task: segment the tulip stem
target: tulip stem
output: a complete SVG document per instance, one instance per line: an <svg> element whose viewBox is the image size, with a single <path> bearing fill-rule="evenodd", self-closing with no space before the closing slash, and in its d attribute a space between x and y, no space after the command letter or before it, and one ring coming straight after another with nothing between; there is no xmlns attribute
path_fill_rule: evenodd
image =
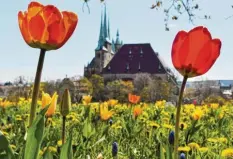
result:
<svg viewBox="0 0 233 159"><path fill-rule="evenodd" d="M181 106L182 102L183 94L185 87L188 77L189 76L184 76L182 84L179 95L178 103L177 104L176 118L175 122L176 120L175 129L175 135L174 150L174 159L178 159L178 154L179 138L179 130L180 114Z"/></svg>
<svg viewBox="0 0 233 159"><path fill-rule="evenodd" d="M65 142L65 126L66 120L66 116L63 116L62 129L62 146Z"/></svg>
<svg viewBox="0 0 233 159"><path fill-rule="evenodd" d="M39 60L38 62L36 74L33 88L32 101L31 105L30 116L29 127L31 126L34 119L36 115L36 110L37 102L39 91L41 77L43 66L46 50L45 49L41 49L40 54Z"/></svg>

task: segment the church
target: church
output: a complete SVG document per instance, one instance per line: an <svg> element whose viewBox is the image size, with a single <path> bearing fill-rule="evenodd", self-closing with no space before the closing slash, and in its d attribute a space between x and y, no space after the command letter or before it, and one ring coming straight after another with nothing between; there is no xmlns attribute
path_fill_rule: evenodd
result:
<svg viewBox="0 0 233 159"><path fill-rule="evenodd" d="M98 44L95 50L95 55L91 61L87 66L84 66L84 76L88 78L92 76L90 75L97 74L103 76L105 81L110 81L118 79L127 80L133 80L138 73L148 73L164 80L170 80L174 83L176 83L174 76L172 72L164 63L159 55L159 53L154 51L150 43L139 43L123 44L123 42L120 38L119 30L117 30L116 39L110 39L110 30L109 19L107 19L106 7L105 5L104 13L101 13L101 20L99 37Z"/></svg>

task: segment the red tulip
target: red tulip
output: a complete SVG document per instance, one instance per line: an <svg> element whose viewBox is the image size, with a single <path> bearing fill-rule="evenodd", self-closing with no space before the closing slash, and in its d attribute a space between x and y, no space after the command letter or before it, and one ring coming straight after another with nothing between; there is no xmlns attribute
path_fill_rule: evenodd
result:
<svg viewBox="0 0 233 159"><path fill-rule="evenodd" d="M172 51L172 61L175 68L184 76L189 77L193 77L201 75L206 73L212 66L213 65L220 54L221 45L221 41L218 39L212 39L211 35L207 28L205 28L201 26L200 26L193 29L187 33L188 32L182 31L178 32L173 42Z"/></svg>
<svg viewBox="0 0 233 159"><path fill-rule="evenodd" d="M20 30L25 41L28 45L34 48L38 48L48 50L54 50L58 49L64 45L71 36L73 33L75 29L78 22L78 18L76 14L71 12L66 11L60 12L55 6L51 5L47 5L45 6L37 2L31 2L28 6L28 11L22 12L21 10L18 14L18 18Z"/></svg>
<svg viewBox="0 0 233 159"><path fill-rule="evenodd" d="M128 93L128 98L129 102L134 103L132 104L137 104L139 102L140 98L140 96L134 95L130 93L129 95Z"/></svg>

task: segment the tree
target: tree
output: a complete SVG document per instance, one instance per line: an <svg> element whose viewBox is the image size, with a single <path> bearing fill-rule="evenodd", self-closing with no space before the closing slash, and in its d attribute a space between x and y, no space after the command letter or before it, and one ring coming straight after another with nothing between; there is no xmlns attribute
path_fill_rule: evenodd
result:
<svg viewBox="0 0 233 159"><path fill-rule="evenodd" d="M145 87L149 87L147 86L151 83L152 79L150 75L151 74L145 73L138 73L140 74L136 74L136 76L133 82L135 90L136 93L140 93Z"/></svg>
<svg viewBox="0 0 233 159"><path fill-rule="evenodd" d="M148 92L150 95L150 101L163 100L171 100L173 95L174 95L174 91L173 91L175 87L173 84L167 81L160 79L156 78L155 77L149 85L148 88Z"/></svg>
<svg viewBox="0 0 233 159"><path fill-rule="evenodd" d="M103 96L104 88L104 78L102 76L96 74L92 75L90 79L89 79L92 84L93 88L93 94L92 92L93 100L98 100L96 101L103 100L104 98L104 94Z"/></svg>
<svg viewBox="0 0 233 159"><path fill-rule="evenodd" d="M44 84L43 91L51 95L55 92L58 92L59 90L59 88L57 84L56 86L56 81L51 80L51 81L44 82Z"/></svg>
<svg viewBox="0 0 233 159"><path fill-rule="evenodd" d="M84 95L91 95L93 92L93 87L91 82L85 77L81 77L79 80L75 81L76 85L76 98L77 102L81 102L83 94Z"/></svg>
<svg viewBox="0 0 233 159"><path fill-rule="evenodd" d="M121 102L127 102L128 100L128 94L133 92L134 88L133 83L130 81L115 80L115 81L108 82L106 86L106 93L105 91L106 96L104 96L108 99L116 99Z"/></svg>

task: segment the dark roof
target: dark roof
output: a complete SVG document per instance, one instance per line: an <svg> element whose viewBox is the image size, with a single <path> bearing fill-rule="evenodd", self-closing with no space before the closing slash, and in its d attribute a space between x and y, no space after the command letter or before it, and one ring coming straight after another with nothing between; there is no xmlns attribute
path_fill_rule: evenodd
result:
<svg viewBox="0 0 233 159"><path fill-rule="evenodd" d="M158 53L155 52L149 43L145 43L143 44L124 44L120 49L114 56L107 66L103 69L102 73L107 74L109 73L114 74L119 74L128 73L132 74L142 72L153 74L162 74L166 73L165 67L159 59L158 57Z"/></svg>

